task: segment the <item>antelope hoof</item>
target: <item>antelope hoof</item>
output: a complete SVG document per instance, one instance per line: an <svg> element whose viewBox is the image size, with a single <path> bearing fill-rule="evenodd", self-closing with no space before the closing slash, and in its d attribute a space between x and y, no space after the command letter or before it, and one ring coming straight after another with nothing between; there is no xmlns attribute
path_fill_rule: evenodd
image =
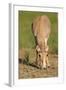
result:
<svg viewBox="0 0 66 90"><path fill-rule="evenodd" d="M50 66L47 67L50 68Z"/></svg>
<svg viewBox="0 0 66 90"><path fill-rule="evenodd" d="M49 68L50 68L50 65L46 66Z"/></svg>

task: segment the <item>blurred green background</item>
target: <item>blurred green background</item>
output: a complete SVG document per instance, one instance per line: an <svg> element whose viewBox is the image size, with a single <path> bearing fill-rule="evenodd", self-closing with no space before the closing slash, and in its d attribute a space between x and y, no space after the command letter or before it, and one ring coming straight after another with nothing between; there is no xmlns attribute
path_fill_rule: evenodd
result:
<svg viewBox="0 0 66 90"><path fill-rule="evenodd" d="M50 48L50 52L53 53L58 54L58 13L46 12L39 12L25 11L19 11L18 14L19 26L18 24L19 28L19 32L18 30L19 38L19 49L22 48L32 48L30 49L35 48L35 42L34 37L32 31L32 23L34 19L38 16L43 15L47 15L49 18L51 22L51 32L48 42Z"/></svg>

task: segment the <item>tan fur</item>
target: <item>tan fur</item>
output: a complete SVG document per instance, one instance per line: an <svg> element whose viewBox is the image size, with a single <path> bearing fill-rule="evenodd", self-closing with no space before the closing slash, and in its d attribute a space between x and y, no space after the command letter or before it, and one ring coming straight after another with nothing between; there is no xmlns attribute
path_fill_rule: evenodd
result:
<svg viewBox="0 0 66 90"><path fill-rule="evenodd" d="M37 41L36 51L38 52L38 54L36 55L36 60L37 62L40 61L40 58L38 58L38 55L39 55L39 50L41 52L41 58L42 60L41 61L42 61L42 63L41 66L42 68L46 68L48 63L48 56L47 53L48 53L48 45L47 46L48 38L49 38L50 32L51 31L51 24L49 18L45 15L44 16L40 16L36 18L36 19L33 21L33 32L35 37L36 37L36 41ZM37 60L38 59L38 60Z"/></svg>

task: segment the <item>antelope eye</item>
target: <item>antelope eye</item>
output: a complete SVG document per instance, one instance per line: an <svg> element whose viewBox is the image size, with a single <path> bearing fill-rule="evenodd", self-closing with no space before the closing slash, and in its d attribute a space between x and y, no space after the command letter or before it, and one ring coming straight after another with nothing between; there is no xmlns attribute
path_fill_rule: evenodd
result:
<svg viewBox="0 0 66 90"><path fill-rule="evenodd" d="M39 56L40 57L41 57L40 53Z"/></svg>
<svg viewBox="0 0 66 90"><path fill-rule="evenodd" d="M40 52L39 57L41 57L41 53Z"/></svg>

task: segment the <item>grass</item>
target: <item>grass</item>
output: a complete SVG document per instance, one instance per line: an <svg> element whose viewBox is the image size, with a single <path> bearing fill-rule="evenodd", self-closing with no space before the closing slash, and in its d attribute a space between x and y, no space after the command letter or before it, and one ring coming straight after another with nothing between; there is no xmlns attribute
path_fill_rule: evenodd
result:
<svg viewBox="0 0 66 90"><path fill-rule="evenodd" d="M24 11L19 11L18 15L19 13L19 18L18 16L19 20L19 32L18 30L19 34L19 49L22 48L34 48L35 46L35 42L34 37L32 31L32 23L34 19L38 16L43 15L47 15L49 18L51 22L51 32L50 37L48 41L48 43L50 47L50 52L55 53L57 54L58 52L58 14L57 13L45 12L38 12Z"/></svg>

